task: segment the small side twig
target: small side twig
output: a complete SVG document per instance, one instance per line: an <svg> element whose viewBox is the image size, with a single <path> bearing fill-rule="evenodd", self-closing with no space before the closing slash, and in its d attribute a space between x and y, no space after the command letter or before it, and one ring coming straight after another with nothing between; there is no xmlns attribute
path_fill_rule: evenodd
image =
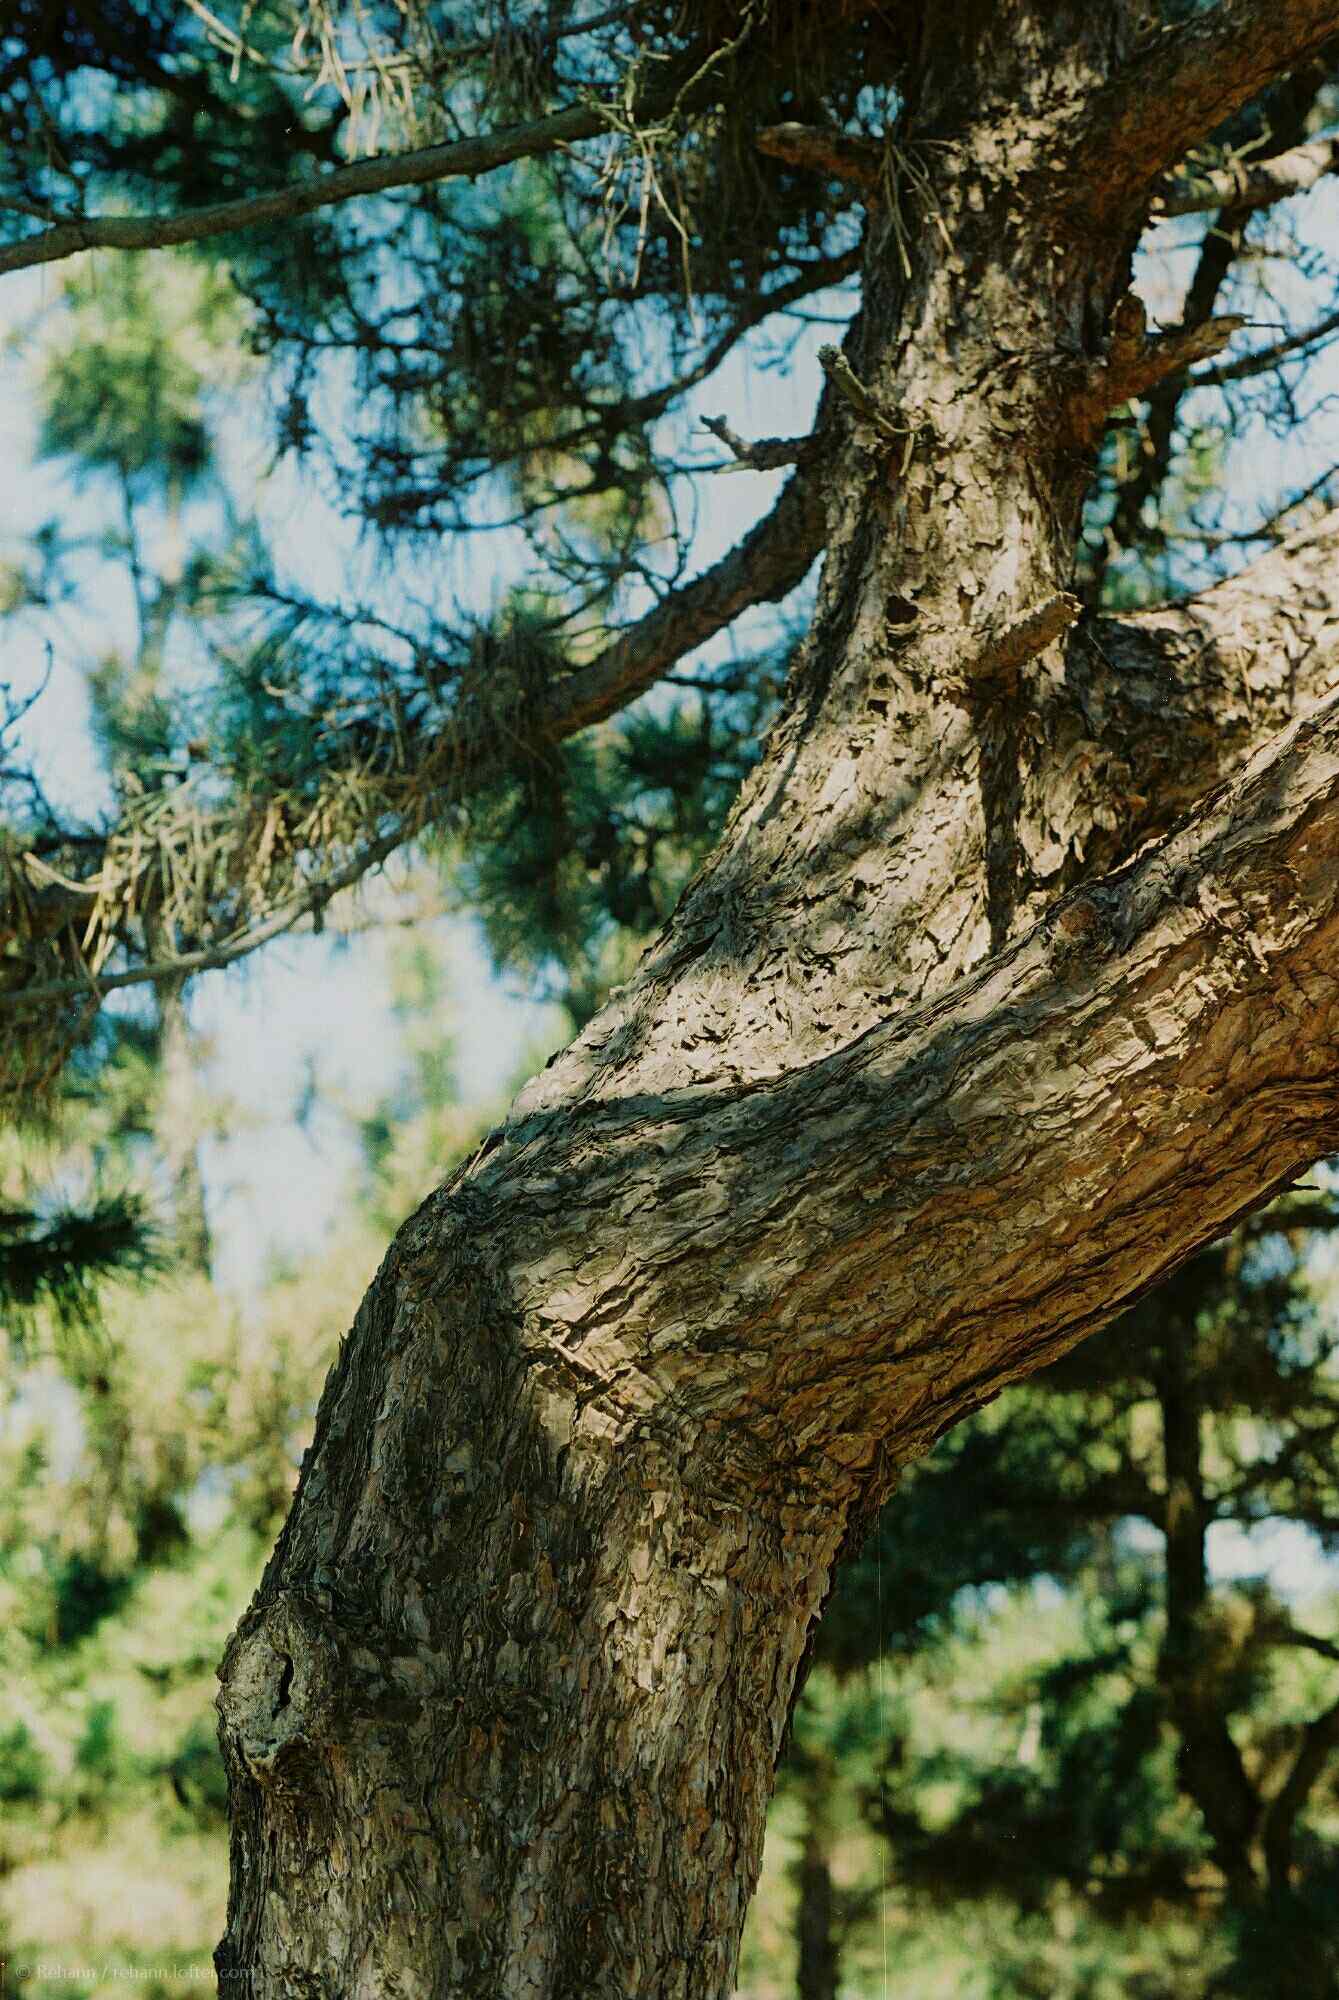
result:
<svg viewBox="0 0 1339 2000"><path fill-rule="evenodd" d="M834 345L823 345L818 350L818 360L834 390L854 412L861 424L882 443L904 445L909 453L915 434L907 423L892 415L857 377L845 355Z"/></svg>
<svg viewBox="0 0 1339 2000"><path fill-rule="evenodd" d="M723 416L702 416L702 425L730 451L736 463L715 469L728 472L743 470L771 470L802 462L812 448L814 440L811 436L790 439L776 438L750 441L735 432Z"/></svg>
<svg viewBox="0 0 1339 2000"><path fill-rule="evenodd" d="M1152 217L1157 220L1226 207L1252 209L1267 206L1307 191L1321 179L1339 169L1339 137L1332 135L1297 146L1279 155L1251 162L1233 159L1221 168L1167 180L1150 204Z"/></svg>

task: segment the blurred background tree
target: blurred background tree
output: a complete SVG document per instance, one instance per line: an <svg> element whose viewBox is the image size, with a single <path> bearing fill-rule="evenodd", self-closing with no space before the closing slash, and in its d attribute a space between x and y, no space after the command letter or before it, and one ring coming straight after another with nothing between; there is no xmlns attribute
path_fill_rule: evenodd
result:
<svg viewBox="0 0 1339 2000"><path fill-rule="evenodd" d="M82 1279L90 1309L72 1333L48 1303L25 1315L25 1343L0 1376L0 1615L7 1637L0 1668L0 1942L8 1995L100 1994L135 1987L162 1997L198 1991L222 1918L226 1881L225 1787L214 1734L214 1672L225 1637L252 1590L285 1514L322 1383L354 1302L382 1251L386 1216L411 1208L486 1128L488 1111L461 1112L439 1034L446 1004L440 958L421 936L397 946L403 1073L389 1101L348 1113L362 1143L334 1244L303 1274L274 1271L248 1300L220 1293L199 1260L193 1182L182 1174L161 1034L136 1037L132 1068L140 1121L119 1120L112 1148L153 1214L157 1262L151 1286ZM98 1107L61 1107L66 1154L88 1146L126 1078L104 1074ZM23 1975L35 1965L85 1969L84 1974Z"/></svg>
<svg viewBox="0 0 1339 2000"><path fill-rule="evenodd" d="M1327 1996L1339 1965L1339 1599L1322 1560L1339 1541L1338 1400L1333 1282L1307 1270L1337 1216L1331 1196L1296 1193L1199 1258L1119 1322L1112 1341L1088 1344L951 1435L909 1481L863 1554L844 1573L818 1640L816 1672L799 1710L790 1790L804 1852L795 1920L802 1939L826 1902L833 1946L857 1923L868 1945L871 1869L882 1866L892 1890L894 1972L925 1951L918 1917L939 1915L971 1941L979 1983L951 1989L1000 1995ZM1314 1556L1284 1592L1227 1557L1257 1531L1280 1530ZM832 1885L844 1825L854 1813L887 1847L842 1894ZM807 1997L842 1991L836 1976L799 1988Z"/></svg>

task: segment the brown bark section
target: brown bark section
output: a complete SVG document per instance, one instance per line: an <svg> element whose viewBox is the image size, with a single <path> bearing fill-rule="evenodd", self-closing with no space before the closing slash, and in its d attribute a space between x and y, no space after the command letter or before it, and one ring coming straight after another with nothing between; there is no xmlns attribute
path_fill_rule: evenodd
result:
<svg viewBox="0 0 1339 2000"><path fill-rule="evenodd" d="M400 1232L331 1374L290 1522L224 1663L220 1701L233 1800L233 1898L220 1963L225 1993L725 2000L796 1668L842 1541L945 1428L1103 1322L1339 1138L1339 700L1271 735L1170 729L1159 696L1209 714L1233 656L1231 603L1197 654L1182 613L1129 626L1143 681L1111 665L1101 625L984 683L972 671L1067 585L1087 470L1055 412L1076 361L1102 360L1134 232L1056 238L1054 206L1074 194L1057 132L1133 61L1126 10L1015 0L953 21L928 12L917 115L940 134L909 269L876 237L848 364L887 427L847 417L828 483L828 553L813 632L782 718L722 840L624 990L518 1099L505 1126ZM1278 612L1262 619L1261 706L1286 722L1298 690L1272 681L1282 645ZM1191 797L1236 771L1189 816L1131 781L1139 761ZM1275 7L1304 43L1322 8ZM1149 172L1171 164L1161 126L1142 151Z"/></svg>
<svg viewBox="0 0 1339 2000"><path fill-rule="evenodd" d="M1084 104L1076 122L1080 135L1075 157L1076 179L1091 190L1089 213L1111 219L1145 195L1151 180L1277 77L1320 52L1339 29L1339 11L1330 0L1279 0L1264 6L1257 0L1222 0L1168 33L1149 20L1143 49Z"/></svg>

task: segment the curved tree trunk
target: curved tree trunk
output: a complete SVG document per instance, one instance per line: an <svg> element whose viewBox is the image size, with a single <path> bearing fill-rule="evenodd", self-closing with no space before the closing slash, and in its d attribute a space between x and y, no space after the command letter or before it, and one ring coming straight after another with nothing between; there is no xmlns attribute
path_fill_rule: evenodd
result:
<svg viewBox="0 0 1339 2000"><path fill-rule="evenodd" d="M224 1662L220 1703L233 1809L233 1890L219 1968L224 1993L574 2000L728 1996L794 1676L839 1552L936 1436L1018 1377L1067 1349L1339 1137L1339 714L1331 703L1272 738L1296 700L1333 684L1332 649L1278 628L1237 679L1267 691L1218 736L1193 725L1215 654L1215 597L1200 610L1192 671L1173 618L1057 644L1084 486L1105 414L1165 363L1121 301L1148 182L1220 116L1336 25L1339 7L1227 5L1227 45L1193 27L1146 52L1135 6L1019 0L928 13L913 125L926 194L900 235L871 213L865 307L846 358L884 416L877 426L848 414L827 474L829 549L814 627L782 718L720 844L628 985L515 1104L505 1127L401 1229L328 1382L290 1521ZM1177 827L1164 800L1240 773Z"/></svg>

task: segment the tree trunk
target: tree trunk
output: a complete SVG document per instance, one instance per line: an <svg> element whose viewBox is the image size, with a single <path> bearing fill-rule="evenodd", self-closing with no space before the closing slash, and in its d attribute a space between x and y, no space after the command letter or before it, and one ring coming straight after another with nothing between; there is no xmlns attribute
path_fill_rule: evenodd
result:
<svg viewBox="0 0 1339 2000"><path fill-rule="evenodd" d="M1089 640L1036 650L1059 627L1092 447L1140 343L1112 323L1151 178L1337 12L1283 0L1234 66L1215 43L1206 80L1201 25L1156 45L1153 87L1131 7L1019 0L928 13L913 100L919 206L871 216L864 310L847 355L887 423L849 422L826 475L830 542L814 626L781 720L723 838L629 984L517 1101L504 1128L400 1230L328 1382L290 1521L223 1663L220 1705L233 1811L233 1893L218 1967L225 1994L726 2000L796 1671L837 1560L915 1457L951 1424L1091 1331L1339 1138L1339 719L1331 705L1266 741L1267 703L1219 742L1174 721L1198 692L1164 627L1129 626L1156 693L1150 707ZM1147 763L1197 794L1264 745L1236 779L1168 833ZM1118 85L1127 76L1153 127L1146 145ZM1214 652L1208 603L1195 657Z"/></svg>

